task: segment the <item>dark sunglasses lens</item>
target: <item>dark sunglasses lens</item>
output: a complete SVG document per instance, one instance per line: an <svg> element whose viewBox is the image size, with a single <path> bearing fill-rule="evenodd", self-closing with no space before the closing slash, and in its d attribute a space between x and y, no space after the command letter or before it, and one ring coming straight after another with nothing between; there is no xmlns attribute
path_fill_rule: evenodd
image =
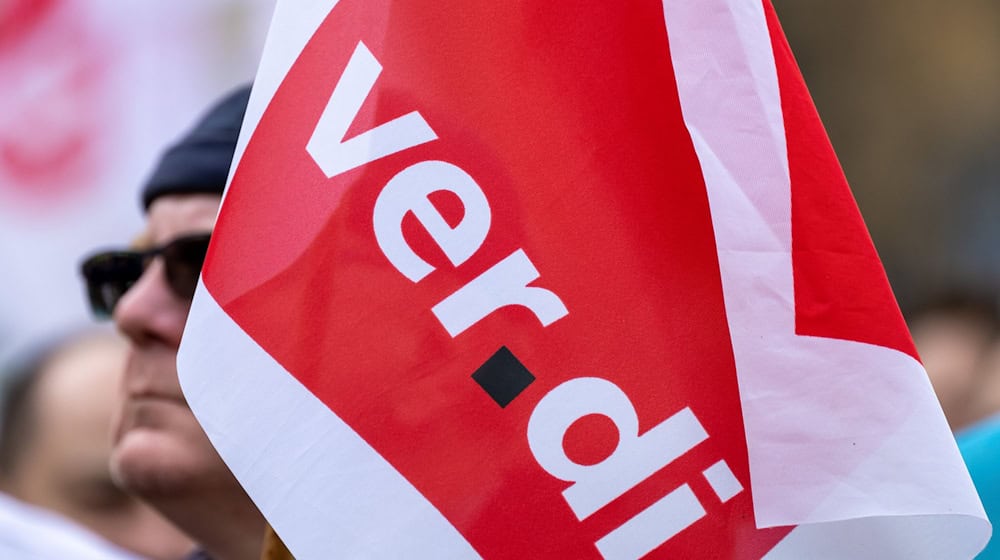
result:
<svg viewBox="0 0 1000 560"><path fill-rule="evenodd" d="M207 235L177 239L165 247L162 252L165 264L167 280L171 288L177 296L183 299L191 299L195 292L200 274L206 255L210 237Z"/></svg>
<svg viewBox="0 0 1000 560"><path fill-rule="evenodd" d="M124 294L139 278L143 271L142 256L136 253L124 252L107 252L95 255L86 260L82 266L82 272L86 280L88 295L92 309L96 316L103 318L110 317L117 303Z"/></svg>

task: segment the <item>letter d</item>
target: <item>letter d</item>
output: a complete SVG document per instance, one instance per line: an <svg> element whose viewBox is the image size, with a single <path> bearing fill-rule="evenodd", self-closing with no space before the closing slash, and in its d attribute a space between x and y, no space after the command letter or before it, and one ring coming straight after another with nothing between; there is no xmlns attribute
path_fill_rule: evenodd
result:
<svg viewBox="0 0 1000 560"><path fill-rule="evenodd" d="M527 434L530 449L541 467L556 478L574 482L562 494L578 519L583 520L693 448L709 436L689 408L685 408L640 436L638 432L638 419L634 406L624 392L612 382L600 378L586 377L566 381L545 395L536 407L529 420ZM619 441L611 455L599 463L588 466L577 464L566 456L562 443L565 433L574 422L588 414L599 414L608 417L618 429Z"/></svg>

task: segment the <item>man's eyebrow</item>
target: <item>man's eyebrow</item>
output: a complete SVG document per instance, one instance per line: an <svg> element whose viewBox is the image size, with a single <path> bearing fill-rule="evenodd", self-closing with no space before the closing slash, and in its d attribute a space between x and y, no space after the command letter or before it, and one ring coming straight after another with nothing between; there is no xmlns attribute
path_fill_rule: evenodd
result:
<svg viewBox="0 0 1000 560"><path fill-rule="evenodd" d="M148 231L143 231L135 236L129 244L129 248L135 250L144 250L152 247L152 237Z"/></svg>

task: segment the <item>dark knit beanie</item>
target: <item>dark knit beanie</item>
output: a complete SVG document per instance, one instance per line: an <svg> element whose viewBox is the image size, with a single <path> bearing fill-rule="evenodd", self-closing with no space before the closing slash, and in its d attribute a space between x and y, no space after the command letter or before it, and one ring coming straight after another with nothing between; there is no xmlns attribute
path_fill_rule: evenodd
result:
<svg viewBox="0 0 1000 560"><path fill-rule="evenodd" d="M229 94L210 109L180 141L166 150L142 191L142 202L144 209L148 210L152 202L158 197L169 194L206 193L222 193L225 187L240 130L249 99L250 86L244 86Z"/></svg>

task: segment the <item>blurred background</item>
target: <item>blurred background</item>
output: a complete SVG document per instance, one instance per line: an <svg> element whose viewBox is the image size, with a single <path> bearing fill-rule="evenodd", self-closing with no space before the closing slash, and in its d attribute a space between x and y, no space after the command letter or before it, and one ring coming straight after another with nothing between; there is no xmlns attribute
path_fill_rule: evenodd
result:
<svg viewBox="0 0 1000 560"><path fill-rule="evenodd" d="M774 4L898 298L904 310L922 306L927 299L958 290L995 291L1000 282L1000 2L993 0L960 0L944 3L895 0L864 1L773 0Z"/></svg>
<svg viewBox="0 0 1000 560"><path fill-rule="evenodd" d="M0 0L0 362L35 340L89 321L78 266L84 255L98 248L122 245L138 233L142 225L138 189L164 146L178 137L212 101L230 89L254 77L275 0L173 0L169 2L124 2L117 0Z"/></svg>
<svg viewBox="0 0 1000 560"><path fill-rule="evenodd" d="M141 215L135 192L161 148L178 135L213 98L254 75L274 0L177 0L169 2L122 2L115 0L0 0L0 323L0 360L20 339L87 318L76 267L82 255L99 246L119 244L139 231ZM1000 3L995 0L958 0L954 2L773 0L902 306L907 309L953 286L996 287L1000 282L1000 167L996 156L1000 130Z"/></svg>

